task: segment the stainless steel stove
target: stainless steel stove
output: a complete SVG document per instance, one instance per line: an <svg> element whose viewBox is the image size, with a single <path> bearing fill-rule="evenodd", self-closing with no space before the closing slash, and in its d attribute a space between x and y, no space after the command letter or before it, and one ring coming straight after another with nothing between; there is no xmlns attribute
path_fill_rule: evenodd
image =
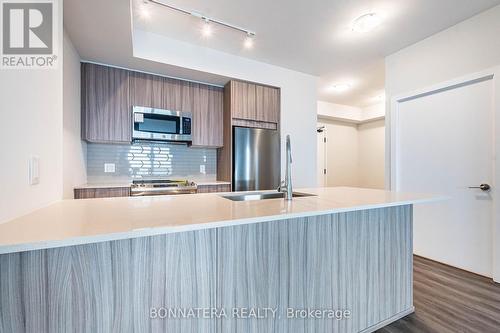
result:
<svg viewBox="0 0 500 333"><path fill-rule="evenodd" d="M164 195L187 194L196 193L197 189L197 185L193 182L185 180L176 180L156 179L151 180L133 180L131 187L131 196L141 196Z"/></svg>

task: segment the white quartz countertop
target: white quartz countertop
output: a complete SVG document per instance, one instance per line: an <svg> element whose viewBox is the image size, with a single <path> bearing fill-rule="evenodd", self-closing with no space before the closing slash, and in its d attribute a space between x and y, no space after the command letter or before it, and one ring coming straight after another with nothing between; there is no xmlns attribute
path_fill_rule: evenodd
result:
<svg viewBox="0 0 500 333"><path fill-rule="evenodd" d="M257 201L232 201L222 197L216 193L192 194L168 196L106 198L98 199L64 200L56 203L0 225L0 254L97 242L219 227L325 214L378 208L435 201L442 199L431 195L401 193L379 190L343 187L325 188L296 189L297 192L315 194L316 196L298 197L288 202L282 199L269 199Z"/></svg>

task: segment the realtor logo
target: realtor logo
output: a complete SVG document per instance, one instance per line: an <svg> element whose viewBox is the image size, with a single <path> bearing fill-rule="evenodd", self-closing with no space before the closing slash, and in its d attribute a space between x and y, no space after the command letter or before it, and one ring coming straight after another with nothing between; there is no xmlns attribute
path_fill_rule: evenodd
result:
<svg viewBox="0 0 500 333"><path fill-rule="evenodd" d="M55 68L54 64L57 57L54 53L54 4L52 1L32 2L5 0L1 2L2 16L2 51L1 68Z"/></svg>

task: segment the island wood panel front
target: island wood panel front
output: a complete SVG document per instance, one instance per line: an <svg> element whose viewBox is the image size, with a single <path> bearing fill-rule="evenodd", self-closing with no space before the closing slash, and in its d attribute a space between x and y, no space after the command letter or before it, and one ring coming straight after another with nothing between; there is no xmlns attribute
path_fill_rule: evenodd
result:
<svg viewBox="0 0 500 333"><path fill-rule="evenodd" d="M81 68L81 98L82 110L81 119L82 139L91 142L96 142L129 143L132 139L131 107L129 83L130 79L130 72L122 69L88 63L82 63Z"/></svg>
<svg viewBox="0 0 500 333"><path fill-rule="evenodd" d="M218 332L272 333L329 332L347 333L354 332L371 332L413 311L412 294L412 206L396 207L303 218L218 229L218 308L244 307L251 308L277 307L279 318L255 319L228 319L220 322ZM286 318L288 308L299 309L330 309L349 310L352 318L342 320Z"/></svg>
<svg viewBox="0 0 500 333"><path fill-rule="evenodd" d="M0 255L0 327L3 332L193 332L270 332L320 332L371 332L412 311L412 207L401 206L283 220L98 243ZM227 317L207 319L179 318L151 319L151 309L209 308L226 309ZM286 319L287 308L339 309L351 311L351 319ZM232 319L232 307L277 307L281 317L262 319Z"/></svg>

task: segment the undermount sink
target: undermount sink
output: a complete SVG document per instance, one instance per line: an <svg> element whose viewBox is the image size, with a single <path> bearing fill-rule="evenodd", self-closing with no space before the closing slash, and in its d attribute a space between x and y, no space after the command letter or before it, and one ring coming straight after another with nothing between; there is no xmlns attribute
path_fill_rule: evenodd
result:
<svg viewBox="0 0 500 333"><path fill-rule="evenodd" d="M282 192L247 192L245 193L229 194L219 195L222 197L234 201L251 201L255 200L278 199L283 199L286 193ZM293 197L301 197L316 196L313 194L303 193L297 192L293 192Z"/></svg>

